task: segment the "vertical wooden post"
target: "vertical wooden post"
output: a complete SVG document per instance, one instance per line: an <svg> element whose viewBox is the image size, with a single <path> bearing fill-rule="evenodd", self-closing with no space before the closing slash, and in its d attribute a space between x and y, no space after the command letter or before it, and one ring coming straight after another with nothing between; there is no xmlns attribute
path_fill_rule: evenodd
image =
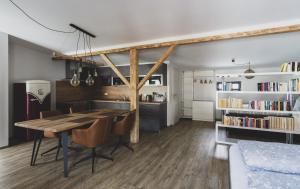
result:
<svg viewBox="0 0 300 189"><path fill-rule="evenodd" d="M138 53L136 49L131 49L130 52L130 109L133 110L134 110L135 108L136 112L135 124L131 131L130 138L131 143L138 143L139 141L139 94L138 85L139 81L138 60Z"/></svg>

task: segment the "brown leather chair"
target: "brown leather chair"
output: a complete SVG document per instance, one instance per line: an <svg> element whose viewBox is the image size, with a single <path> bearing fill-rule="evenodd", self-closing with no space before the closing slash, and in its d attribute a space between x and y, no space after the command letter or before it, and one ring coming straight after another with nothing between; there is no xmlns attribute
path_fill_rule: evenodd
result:
<svg viewBox="0 0 300 189"><path fill-rule="evenodd" d="M134 109L133 111L118 117L118 121L114 124L112 130L114 134L118 136L118 141L116 145L113 150L112 149L111 155L122 145L126 147L132 151L134 151L132 147L129 146L129 142L125 142L124 137L129 134L131 130L134 125L135 121L135 116L136 112Z"/></svg>
<svg viewBox="0 0 300 189"><path fill-rule="evenodd" d="M58 158L59 153L61 146L62 148L61 143L61 138L60 136L55 134L55 133L47 131L44 131L44 137L49 138L58 138L58 142L57 146L54 147L42 153L41 156L45 155L45 154L50 152L54 150L58 150L56 152L56 156L55 160L59 159ZM42 119L50 117L57 116L63 114L59 111L41 111L40 114L40 119Z"/></svg>
<svg viewBox="0 0 300 189"><path fill-rule="evenodd" d="M110 157L106 156L102 154L96 154L96 147L105 143L110 135L111 133L112 118L110 117L106 117L98 119L88 128L84 129L76 129L72 130L72 138L73 142L84 146L91 149L91 155L88 156L83 158L74 164L74 166L81 162L86 160L92 158L92 174L94 171L94 162L96 157L98 157L106 159L113 161L114 160Z"/></svg>

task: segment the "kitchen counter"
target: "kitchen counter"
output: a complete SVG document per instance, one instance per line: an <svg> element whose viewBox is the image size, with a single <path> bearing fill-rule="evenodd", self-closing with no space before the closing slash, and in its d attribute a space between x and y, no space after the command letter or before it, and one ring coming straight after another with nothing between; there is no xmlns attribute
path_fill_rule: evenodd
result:
<svg viewBox="0 0 300 189"><path fill-rule="evenodd" d="M167 102L141 102L139 103L140 117L140 129L143 130L151 131L155 131L159 132L161 128L166 127L167 123ZM125 101L103 100L92 100L93 108L98 109L104 108L113 109L122 109L129 110L130 108L130 103L129 101Z"/></svg>

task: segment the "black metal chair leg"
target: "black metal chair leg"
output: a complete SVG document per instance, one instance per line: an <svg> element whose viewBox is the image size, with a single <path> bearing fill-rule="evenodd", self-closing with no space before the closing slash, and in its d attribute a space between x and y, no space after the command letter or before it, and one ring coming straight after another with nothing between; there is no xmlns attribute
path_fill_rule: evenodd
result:
<svg viewBox="0 0 300 189"><path fill-rule="evenodd" d="M129 143L123 143L123 145L133 152L134 152L134 150L130 145L129 147Z"/></svg>
<svg viewBox="0 0 300 189"><path fill-rule="evenodd" d="M117 144L111 152L110 154L112 155L119 147L120 145L120 143L117 143Z"/></svg>
<svg viewBox="0 0 300 189"><path fill-rule="evenodd" d="M87 156L81 159L77 162L72 165L75 166L81 162L82 162L91 158L93 157L90 155Z"/></svg>
<svg viewBox="0 0 300 189"><path fill-rule="evenodd" d="M113 158L102 154L97 154L96 156L100 158L101 158L113 161Z"/></svg>
<svg viewBox="0 0 300 189"><path fill-rule="evenodd" d="M112 155L119 147L121 145L122 139L120 136L118 142L116 145L113 150L112 150L110 154Z"/></svg>
<svg viewBox="0 0 300 189"><path fill-rule="evenodd" d="M35 165L36 159L39 151L40 145L42 141L42 138L44 137L40 136L38 145L36 150L35 155L33 162L33 167Z"/></svg>
<svg viewBox="0 0 300 189"><path fill-rule="evenodd" d="M33 162L34 158L36 145L37 139L37 137L35 133L34 135L34 142L32 152L31 161L30 166L33 166Z"/></svg>
<svg viewBox="0 0 300 189"><path fill-rule="evenodd" d="M41 152L41 156L45 155L45 154L50 152L58 148L57 146L54 147L42 153Z"/></svg>

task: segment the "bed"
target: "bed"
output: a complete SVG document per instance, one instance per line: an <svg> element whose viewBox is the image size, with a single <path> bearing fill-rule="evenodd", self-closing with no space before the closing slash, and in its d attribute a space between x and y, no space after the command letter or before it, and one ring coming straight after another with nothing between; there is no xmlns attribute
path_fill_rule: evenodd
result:
<svg viewBox="0 0 300 189"><path fill-rule="evenodd" d="M230 183L231 189L248 189L247 169L245 164L243 161L239 148L237 144L233 144L230 148L229 151L229 155L230 173Z"/></svg>
<svg viewBox="0 0 300 189"><path fill-rule="evenodd" d="M269 143L253 141L239 141L238 143L231 146L229 150L230 182L231 189L271 189L275 188L282 189L289 189L300 188L300 146L296 145L276 143Z"/></svg>

